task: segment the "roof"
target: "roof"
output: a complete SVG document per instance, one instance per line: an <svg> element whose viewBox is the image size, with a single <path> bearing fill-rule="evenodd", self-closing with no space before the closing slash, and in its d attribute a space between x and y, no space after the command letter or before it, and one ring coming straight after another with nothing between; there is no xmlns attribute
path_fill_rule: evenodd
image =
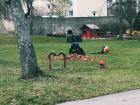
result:
<svg viewBox="0 0 140 105"><path fill-rule="evenodd" d="M93 24L86 24L84 25L91 29L100 29L97 25Z"/></svg>

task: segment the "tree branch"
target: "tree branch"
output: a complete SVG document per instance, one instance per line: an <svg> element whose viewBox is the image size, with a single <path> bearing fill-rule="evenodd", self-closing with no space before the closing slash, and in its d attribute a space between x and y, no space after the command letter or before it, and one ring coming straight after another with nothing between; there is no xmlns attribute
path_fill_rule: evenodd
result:
<svg viewBox="0 0 140 105"><path fill-rule="evenodd" d="M27 7L27 14L26 12L25 16L27 19L30 15L30 10L31 8L28 0L26 1Z"/></svg>

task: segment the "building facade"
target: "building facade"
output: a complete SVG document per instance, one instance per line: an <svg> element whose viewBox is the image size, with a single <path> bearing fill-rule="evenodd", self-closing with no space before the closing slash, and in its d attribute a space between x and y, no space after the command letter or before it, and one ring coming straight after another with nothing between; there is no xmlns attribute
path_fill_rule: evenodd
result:
<svg viewBox="0 0 140 105"><path fill-rule="evenodd" d="M86 17L95 16L93 15L98 16L107 16L107 0L73 0L73 16L76 17Z"/></svg>

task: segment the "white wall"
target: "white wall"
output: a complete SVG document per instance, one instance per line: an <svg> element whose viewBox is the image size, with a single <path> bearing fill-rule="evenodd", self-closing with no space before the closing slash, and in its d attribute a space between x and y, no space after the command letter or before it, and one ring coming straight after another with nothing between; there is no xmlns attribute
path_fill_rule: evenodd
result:
<svg viewBox="0 0 140 105"><path fill-rule="evenodd" d="M92 11L96 11L96 16L107 16L107 5L106 0L73 0L73 15L76 17L82 17L93 16Z"/></svg>

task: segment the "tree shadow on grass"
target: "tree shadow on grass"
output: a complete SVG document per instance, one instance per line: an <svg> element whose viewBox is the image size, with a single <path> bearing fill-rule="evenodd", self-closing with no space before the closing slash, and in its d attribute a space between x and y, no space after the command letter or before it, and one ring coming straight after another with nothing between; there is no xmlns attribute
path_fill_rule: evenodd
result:
<svg viewBox="0 0 140 105"><path fill-rule="evenodd" d="M15 69L20 69L20 63L12 61L8 60L10 61L6 60L4 60L0 59L0 68L1 66L0 74L5 75L19 75L19 76L18 80L22 80L24 78L20 77L21 75L21 74L16 72ZM30 78L33 80L47 80L51 78L56 78L54 77L53 76L48 74L39 68L39 70L38 75L34 78Z"/></svg>

